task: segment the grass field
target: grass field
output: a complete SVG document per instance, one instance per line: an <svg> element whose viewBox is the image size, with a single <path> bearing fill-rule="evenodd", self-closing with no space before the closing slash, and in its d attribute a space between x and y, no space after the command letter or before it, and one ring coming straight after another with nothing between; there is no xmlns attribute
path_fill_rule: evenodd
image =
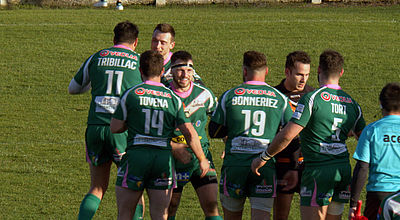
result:
<svg viewBox="0 0 400 220"><path fill-rule="evenodd" d="M317 87L316 73L319 54L328 47L340 51L345 59L345 72L341 82L342 87L358 101L363 108L365 119L369 123L380 118L377 94L385 84L400 79L400 24L400 5L378 7L356 6L267 5L262 7L250 6L230 6L172 7L161 8L147 7L125 7L125 10L82 8L73 9L17 8L10 10L0 10L0 107L0 219L75 219L82 199L88 190L90 179L84 153L84 134L90 95L70 96L67 91L68 84L82 62L94 52L111 45L113 28L119 21L130 20L140 27L138 52L149 49L152 30L157 23L171 23L177 32L175 51L185 49L193 54L196 70L218 97L227 89L241 83L241 65L243 53L248 50L257 50L266 53L270 72L266 81L272 85L278 84L283 76L285 57L290 51L303 50L309 53L312 59L310 85ZM202 214L193 189L186 187L177 219L203 219ZM96 214L95 219L116 219L116 208L114 190L115 172L114 168L109 190ZM222 165L219 155L223 148L222 141L212 141L212 150L218 171ZM299 219L298 206L295 202L289 219ZM355 140L349 140L349 146L352 153L356 144ZM244 219L249 219L249 209L246 205Z"/></svg>

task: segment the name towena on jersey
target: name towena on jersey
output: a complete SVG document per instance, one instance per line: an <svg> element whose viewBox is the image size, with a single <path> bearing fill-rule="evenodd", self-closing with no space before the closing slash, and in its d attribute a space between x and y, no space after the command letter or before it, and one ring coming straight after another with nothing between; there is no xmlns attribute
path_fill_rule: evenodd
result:
<svg viewBox="0 0 400 220"><path fill-rule="evenodd" d="M168 108L168 100L163 98L171 98L171 94L165 92L149 89L145 89L140 87L135 90L135 94L139 95L139 103L140 105L156 107ZM160 96L160 98L142 96L146 94L149 95Z"/></svg>

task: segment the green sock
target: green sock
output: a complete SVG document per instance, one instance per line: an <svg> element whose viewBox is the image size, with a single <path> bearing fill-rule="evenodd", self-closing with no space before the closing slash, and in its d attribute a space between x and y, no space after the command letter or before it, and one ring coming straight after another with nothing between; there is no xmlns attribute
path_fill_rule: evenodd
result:
<svg viewBox="0 0 400 220"><path fill-rule="evenodd" d="M166 220L175 220L175 216L168 216L168 219Z"/></svg>
<svg viewBox="0 0 400 220"><path fill-rule="evenodd" d="M206 217L205 220L222 220L224 219L220 216L208 216L210 217Z"/></svg>
<svg viewBox="0 0 400 220"><path fill-rule="evenodd" d="M143 205L138 204L136 207L135 213L133 217L133 220L139 220L143 219Z"/></svg>
<svg viewBox="0 0 400 220"><path fill-rule="evenodd" d="M88 220L92 219L92 218L96 212L99 206L101 201L99 198L92 194L87 194L82 201L80 207L78 218L78 220Z"/></svg>

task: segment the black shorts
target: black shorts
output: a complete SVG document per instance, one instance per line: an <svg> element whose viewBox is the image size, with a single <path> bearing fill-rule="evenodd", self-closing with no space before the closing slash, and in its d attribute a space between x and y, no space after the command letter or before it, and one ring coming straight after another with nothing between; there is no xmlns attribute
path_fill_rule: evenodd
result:
<svg viewBox="0 0 400 220"><path fill-rule="evenodd" d="M275 165L276 169L277 181L278 182L277 187L277 192L282 193L288 194L292 194L296 192L299 193L300 191L300 183L302 171L302 169L301 167L298 171L298 183L295 187L288 191L284 191L281 189L285 187L281 185L280 186L280 181L282 181L285 174L290 170L291 170L291 166L290 163L283 162L279 162L277 161Z"/></svg>
<svg viewBox="0 0 400 220"><path fill-rule="evenodd" d="M216 184L218 183L217 176L212 176L214 175L209 176L205 176L202 178L196 175L193 175L190 179L190 181L192 185L195 190L200 187L204 185L215 183ZM173 191L175 193L181 193L183 190L184 186L177 186L177 188L174 188Z"/></svg>

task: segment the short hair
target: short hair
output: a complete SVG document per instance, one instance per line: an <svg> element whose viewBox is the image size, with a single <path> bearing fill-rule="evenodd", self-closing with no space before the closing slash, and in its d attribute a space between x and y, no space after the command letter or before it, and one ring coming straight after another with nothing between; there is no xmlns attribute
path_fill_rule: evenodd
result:
<svg viewBox="0 0 400 220"><path fill-rule="evenodd" d="M294 62L299 62L305 64L309 64L311 63L311 59L309 55L306 52L302 51L296 51L289 53L286 58L285 68L292 69L290 68L295 68L294 64L296 63Z"/></svg>
<svg viewBox="0 0 400 220"><path fill-rule="evenodd" d="M267 61L266 57L263 53L255 51L248 51L244 53L243 58L243 65L253 71L256 71L267 67Z"/></svg>
<svg viewBox="0 0 400 220"><path fill-rule="evenodd" d="M390 112L396 112L400 111L400 84L396 82L394 83L388 83L382 90L379 96L379 99L381 103L382 108L387 111Z"/></svg>
<svg viewBox="0 0 400 220"><path fill-rule="evenodd" d="M158 52L156 51L148 50L141 54L140 59L140 68L143 75L147 77L156 77L161 75L162 73L164 60L162 55Z"/></svg>
<svg viewBox="0 0 400 220"><path fill-rule="evenodd" d="M128 21L124 21L117 24L114 29L114 41L117 43L134 43L138 37L139 31L138 27L134 24Z"/></svg>
<svg viewBox="0 0 400 220"><path fill-rule="evenodd" d="M163 33L170 33L171 35L171 42L174 42L175 35L175 31L172 25L165 23L160 23L162 24L158 24L155 28L153 32L153 33L158 30L159 31Z"/></svg>
<svg viewBox="0 0 400 220"><path fill-rule="evenodd" d="M185 51L178 51L174 53L173 54L171 57L171 64L174 64L177 60L181 60L185 62L190 61L188 60L193 60L192 57L192 56L189 52Z"/></svg>
<svg viewBox="0 0 400 220"><path fill-rule="evenodd" d="M337 77L341 75L340 74L343 68L344 60L342 56L339 52L332 50L325 50L320 56L319 62L319 66L323 74L329 78L333 77Z"/></svg>

